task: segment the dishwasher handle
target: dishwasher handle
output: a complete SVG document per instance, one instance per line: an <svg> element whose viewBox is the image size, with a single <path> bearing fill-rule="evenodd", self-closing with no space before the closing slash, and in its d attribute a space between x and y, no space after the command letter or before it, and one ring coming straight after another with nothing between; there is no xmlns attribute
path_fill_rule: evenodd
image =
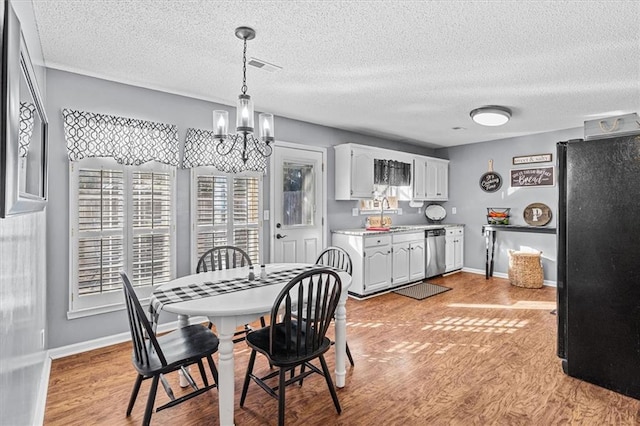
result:
<svg viewBox="0 0 640 426"><path fill-rule="evenodd" d="M426 231L426 237L430 237L445 236L446 234L446 232L444 228L443 229L439 229L429 230Z"/></svg>

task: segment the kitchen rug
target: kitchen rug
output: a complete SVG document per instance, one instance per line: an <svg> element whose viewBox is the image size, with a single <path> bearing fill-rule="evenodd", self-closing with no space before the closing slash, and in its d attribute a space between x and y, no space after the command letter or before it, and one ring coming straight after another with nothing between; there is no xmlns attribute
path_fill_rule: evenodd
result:
<svg viewBox="0 0 640 426"><path fill-rule="evenodd" d="M393 292L397 294L409 297L420 300L451 290L451 288L446 287L428 283L420 283L415 285L394 291Z"/></svg>

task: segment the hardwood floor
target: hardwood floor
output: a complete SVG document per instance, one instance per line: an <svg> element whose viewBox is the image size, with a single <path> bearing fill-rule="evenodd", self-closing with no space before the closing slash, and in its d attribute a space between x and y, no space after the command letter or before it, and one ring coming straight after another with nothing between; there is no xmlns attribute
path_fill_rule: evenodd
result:
<svg viewBox="0 0 640 426"><path fill-rule="evenodd" d="M338 391L343 414L336 413L324 380L315 375L305 381L303 388L294 385L287 388L287 425L553 425L634 425L640 423L640 401L566 376L556 355L556 317L549 312L555 308L555 288L524 289L511 286L507 280L466 273L429 280L453 290L419 301L392 293L364 301L348 299L348 342L356 363L355 367L347 366L346 386ZM125 418L126 407L135 376L130 359L130 344L122 344L53 361L45 417L45 425L125 425L141 423L149 385L145 380L131 417ZM243 409L237 405L249 354L245 343L235 345L236 365L236 398L235 421L237 425L277 424L277 402L252 383ZM168 425L218 425L218 394L213 390L178 406L153 414L152 423ZM167 400L165 392L159 389L155 405ZM263 357L259 357L256 369L269 369ZM169 376L172 387L179 393L176 376ZM333 372L333 355L331 351L326 358Z"/></svg>

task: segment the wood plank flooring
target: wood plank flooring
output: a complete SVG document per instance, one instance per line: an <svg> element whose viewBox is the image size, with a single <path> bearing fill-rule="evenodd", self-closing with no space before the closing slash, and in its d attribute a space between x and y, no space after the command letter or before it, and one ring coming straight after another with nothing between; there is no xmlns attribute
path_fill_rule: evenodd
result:
<svg viewBox="0 0 640 426"><path fill-rule="evenodd" d="M549 312L555 307L555 288L525 289L511 286L507 280L466 273L459 273L429 281L449 287L453 290L420 301L391 293L364 301L348 300L348 340L356 365L347 369L346 387L337 390L343 414L337 415L323 379L316 375L304 381L304 387L292 386L287 388L286 424L292 425L640 425L640 401L566 376L556 355L556 317ZM130 362L130 344L122 344L53 361L45 417L45 425L136 425L141 423L149 385L148 380L144 383L131 417L125 418L125 411L135 374ZM244 342L235 345L236 365L236 425L277 425L277 402L254 384L250 385L244 409L237 406L249 353ZM152 423L162 425L218 425L218 391L213 390L178 406L153 414ZM260 356L256 367L265 371L270 367ZM165 392L159 389L156 406L167 399ZM334 357L331 351L327 357L330 369L334 369ZM169 376L172 385L178 394L177 376Z"/></svg>

